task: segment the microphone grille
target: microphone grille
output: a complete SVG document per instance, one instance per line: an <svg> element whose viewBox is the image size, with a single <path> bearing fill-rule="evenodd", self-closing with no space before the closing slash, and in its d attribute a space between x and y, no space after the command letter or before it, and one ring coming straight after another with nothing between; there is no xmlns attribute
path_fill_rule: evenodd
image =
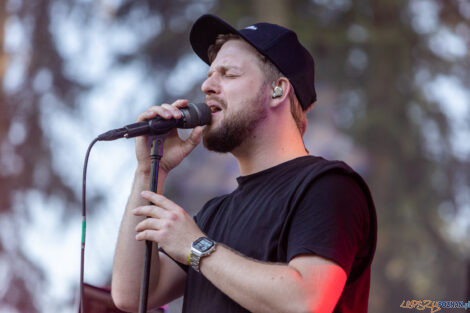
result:
<svg viewBox="0 0 470 313"><path fill-rule="evenodd" d="M211 117L212 117L210 109L205 103L198 103L194 104L189 102L186 108L189 112L186 117L186 122L183 128L193 128L197 126L201 126L209 124L211 121Z"/></svg>

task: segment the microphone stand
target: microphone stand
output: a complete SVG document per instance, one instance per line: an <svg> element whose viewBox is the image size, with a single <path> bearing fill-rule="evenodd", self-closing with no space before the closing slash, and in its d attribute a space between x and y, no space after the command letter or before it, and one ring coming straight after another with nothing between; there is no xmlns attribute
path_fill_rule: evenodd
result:
<svg viewBox="0 0 470 313"><path fill-rule="evenodd" d="M157 192L158 180L159 163L163 155L163 144L166 137L168 133L165 133L154 136L153 135L150 156L152 161L151 176L150 186L150 190L156 193ZM140 292L140 296L139 313L146 313L147 311L148 294L151 260L152 248L153 244L152 241L146 240L145 243L144 267L143 269L141 287ZM148 202L152 205L154 203Z"/></svg>

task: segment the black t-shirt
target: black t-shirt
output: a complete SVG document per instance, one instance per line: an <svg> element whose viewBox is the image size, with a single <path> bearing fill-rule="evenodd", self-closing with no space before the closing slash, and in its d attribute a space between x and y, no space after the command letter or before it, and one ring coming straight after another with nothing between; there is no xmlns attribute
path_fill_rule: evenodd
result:
<svg viewBox="0 0 470 313"><path fill-rule="evenodd" d="M318 157L307 156L294 159L257 173L237 178L238 186L232 193L212 199L205 205L195 217L197 224L211 239L224 244L248 257L265 262L287 263L296 256L306 254L317 255L333 261L343 268L348 276L346 284L334 312L367 312L370 278L370 268L376 245L376 218L374 205L367 186L359 175L342 162L336 161L328 161ZM183 308L183 312L189 313L248 312L218 289L200 273L191 268L185 267L188 272Z"/></svg>

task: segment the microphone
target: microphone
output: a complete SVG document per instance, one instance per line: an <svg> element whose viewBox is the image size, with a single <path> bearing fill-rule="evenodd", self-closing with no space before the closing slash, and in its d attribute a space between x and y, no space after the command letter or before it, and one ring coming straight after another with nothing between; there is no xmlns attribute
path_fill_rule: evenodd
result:
<svg viewBox="0 0 470 313"><path fill-rule="evenodd" d="M108 131L98 136L97 139L101 141L110 141L125 137L126 138L131 138L144 135L158 135L166 133L175 128L192 128L209 124L212 116L209 107L204 103L199 103L195 104L189 103L186 108L181 108L182 117L178 119L165 119L161 117L158 117L141 122L130 124L124 127Z"/></svg>

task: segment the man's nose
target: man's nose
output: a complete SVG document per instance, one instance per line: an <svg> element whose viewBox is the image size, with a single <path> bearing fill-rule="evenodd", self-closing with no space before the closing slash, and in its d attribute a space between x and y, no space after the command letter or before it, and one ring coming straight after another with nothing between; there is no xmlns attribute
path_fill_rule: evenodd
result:
<svg viewBox="0 0 470 313"><path fill-rule="evenodd" d="M212 94L216 94L220 93L220 86L217 79L215 74L213 74L205 80L201 86L201 90L207 95Z"/></svg>

